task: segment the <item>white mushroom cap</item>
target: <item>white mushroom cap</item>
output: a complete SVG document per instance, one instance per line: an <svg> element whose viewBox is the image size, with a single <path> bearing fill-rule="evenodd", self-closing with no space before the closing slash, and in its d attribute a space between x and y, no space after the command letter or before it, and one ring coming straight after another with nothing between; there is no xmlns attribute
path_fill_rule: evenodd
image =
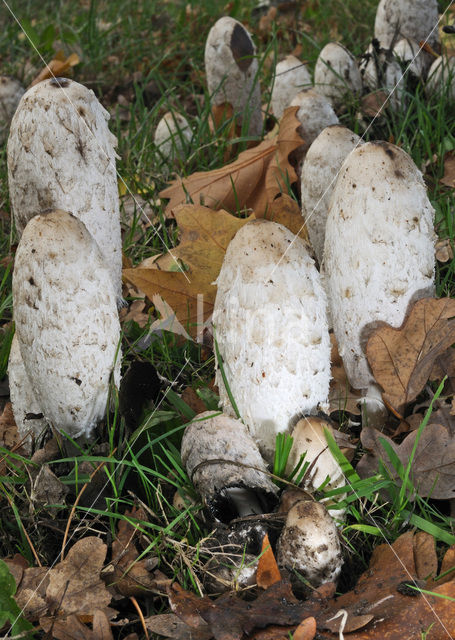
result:
<svg viewBox="0 0 455 640"><path fill-rule="evenodd" d="M316 63L314 73L314 83L315 89L329 100L336 106L341 104L348 93L361 93L362 87L361 77L357 63L353 56L341 43L329 43L321 50Z"/></svg>
<svg viewBox="0 0 455 640"><path fill-rule="evenodd" d="M427 95L433 94L437 94L448 89L450 98L455 101L455 56L442 56L435 59L428 72L428 77L426 87L426 91Z"/></svg>
<svg viewBox="0 0 455 640"><path fill-rule="evenodd" d="M421 80L426 76L426 73L430 67L433 59L429 53L420 49L419 43L408 38L402 38L395 46L393 50L394 55L401 63L406 65L406 69L409 65L409 72Z"/></svg>
<svg viewBox="0 0 455 640"><path fill-rule="evenodd" d="M398 110L402 104L404 83L403 72L399 63L390 53L383 50L376 50L374 46L370 44L359 65L359 68L363 83L366 89L373 91L380 89L385 90L389 96L389 101L392 109Z"/></svg>
<svg viewBox="0 0 455 640"><path fill-rule="evenodd" d="M32 439L39 436L46 428L48 423L44 418L40 407L25 369L16 335L12 339L10 354L8 364L8 375L11 401L12 405L13 413L19 435L23 441L24 448L29 452L31 452Z"/></svg>
<svg viewBox="0 0 455 640"><path fill-rule="evenodd" d="M299 92L312 86L311 76L306 65L293 55L288 55L285 59L276 64L274 81L271 98L271 104L273 113L277 119L281 118L285 109L289 106L292 100Z"/></svg>
<svg viewBox="0 0 455 640"><path fill-rule="evenodd" d="M298 106L299 108L296 115L301 124L299 131L305 142L305 146L307 149L325 127L340 123L335 113L330 102L316 91L312 89L300 92L293 98L290 106Z"/></svg>
<svg viewBox="0 0 455 640"><path fill-rule="evenodd" d="M97 244L82 222L70 214L62 211L53 211L33 217L25 228L17 249L13 277L13 304L17 338L26 372L39 406L48 422L58 430L67 432L71 437L90 436L92 429L105 414L111 373L118 386L120 366L119 342L120 328L116 305L116 298L109 273Z"/></svg>
<svg viewBox="0 0 455 640"><path fill-rule="evenodd" d="M6 140L11 120L15 112L21 98L25 91L25 89L17 79L6 76L0 76L0 143L2 143Z"/></svg>
<svg viewBox="0 0 455 640"><path fill-rule="evenodd" d="M388 49L397 41L403 38L409 38L419 43L428 39L428 43L434 48L439 42L438 23L439 18L437 0L380 0L377 10L374 28L374 35L382 47Z"/></svg>
<svg viewBox="0 0 455 640"><path fill-rule="evenodd" d="M310 241L320 265L322 260L325 236L325 229L330 198L333 191L340 168L345 158L357 145L362 144L360 137L348 129L340 125L332 125L324 129L313 142L308 150L302 169L301 178L301 190L302 212L309 235Z"/></svg>
<svg viewBox="0 0 455 640"><path fill-rule="evenodd" d="M277 487L271 480L259 451L246 426L240 421L223 414L215 414L211 410L196 416L186 428L182 439L181 452L182 461L197 490L211 508L215 516L222 520L227 515L222 512L228 510L229 505L224 503L231 501L234 505L241 504L241 500L250 498L258 504L253 504L254 512L264 513L260 503L276 502Z"/></svg>
<svg viewBox="0 0 455 640"><path fill-rule="evenodd" d="M228 384L241 416L264 457L269 461L274 455L276 434L290 431L297 416L317 412L318 405L327 401L330 373L330 348L326 312L326 300L319 274L302 241L282 225L261 219L248 224L239 230L229 245L216 283L218 287L213 316L216 338ZM234 415L219 368L215 378L220 390L221 404L226 412Z"/></svg>
<svg viewBox="0 0 455 640"><path fill-rule="evenodd" d="M339 576L343 562L338 532L335 524L325 508L321 503L309 501L299 501L289 510L285 526L279 540L277 558L278 564L291 570L294 569L302 575L315 587L327 582L335 581Z"/></svg>
<svg viewBox="0 0 455 640"><path fill-rule="evenodd" d="M178 113L168 112L160 119L154 134L154 143L158 149L163 162L171 167L178 159L184 160L186 156L192 136L192 132L188 122L184 116Z"/></svg>
<svg viewBox="0 0 455 640"><path fill-rule="evenodd" d="M119 201L115 163L116 138L108 129L109 114L101 105L92 91L72 80L62 78L43 81L29 89L21 100L12 122L8 144L8 175L11 203L17 230L21 234L30 218L46 210L59 208L71 212L82 221L98 243L109 268L117 295L121 296L121 270L122 266Z"/></svg>
<svg viewBox="0 0 455 640"><path fill-rule="evenodd" d="M248 135L255 136L260 134L262 130L261 100L256 50L249 34L241 23L230 17L221 17L211 29L208 36L205 49L205 65L208 89L213 106L225 103L232 105L234 112L241 123L245 118L248 123Z"/></svg>
<svg viewBox="0 0 455 640"><path fill-rule="evenodd" d="M382 320L395 327L401 326L410 302L418 297L431 296L434 292L434 250L433 209L428 199L422 175L408 155L397 146L384 142L369 142L350 152L343 164L331 200L327 222L324 255L324 265L327 291L335 335L350 383L354 388L365 389L373 380L363 349L366 331L375 323Z"/></svg>

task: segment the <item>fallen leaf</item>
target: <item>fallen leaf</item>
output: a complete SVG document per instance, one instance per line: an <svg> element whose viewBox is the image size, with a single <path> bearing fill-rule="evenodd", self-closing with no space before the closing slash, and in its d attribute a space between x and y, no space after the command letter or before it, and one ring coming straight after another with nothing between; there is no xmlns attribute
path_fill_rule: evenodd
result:
<svg viewBox="0 0 455 640"><path fill-rule="evenodd" d="M76 53L72 53L66 58L62 55L56 54L56 58L50 61L45 67L33 80L30 85L31 87L44 80L54 77L66 77L69 71L80 62L80 58Z"/></svg>
<svg viewBox="0 0 455 640"><path fill-rule="evenodd" d="M213 637L208 625L202 619L196 633L193 627L190 627L176 615L172 614L167 614L155 615L144 619L148 631L152 633L177 640L209 640Z"/></svg>
<svg viewBox="0 0 455 640"><path fill-rule="evenodd" d="M410 480L418 495L438 499L455 498L455 439L444 425L430 423L426 425L416 448L410 475ZM404 466L406 466L413 450L418 432L413 430L405 438L401 444L397 444L390 438L370 427L364 427L361 433L361 440L363 447L367 451L357 465L357 470L360 476L365 477L373 475L377 472L380 460L386 461L390 460L381 442L381 438L390 445ZM400 484L399 476L391 464L387 464L391 476Z"/></svg>
<svg viewBox="0 0 455 640"><path fill-rule="evenodd" d="M287 193L289 185L297 181L297 176L289 160L289 154L304 143L298 132L300 123L296 116L298 107L289 107L285 112L281 120L278 134L272 139L266 139L257 146L242 152L234 162L213 171L195 173L187 178L179 178L160 193L160 197L169 199L165 215L172 216L176 206L187 203L189 197L196 204L208 206L214 209L226 209L230 211L241 211L250 208L258 218L266 215L275 197L281 193Z"/></svg>
<svg viewBox="0 0 455 640"><path fill-rule="evenodd" d="M139 327L144 328L147 326L149 319L148 313L145 313L144 310L146 306L145 300L138 299L140 300L135 300L127 307L122 308L119 313L119 317L121 324L129 321L133 321L137 323Z"/></svg>
<svg viewBox="0 0 455 640"><path fill-rule="evenodd" d="M308 240L308 233L299 205L292 197L285 193L283 193L273 201L270 207L270 210L266 217L271 221L282 224L288 228L293 233L306 241Z"/></svg>
<svg viewBox="0 0 455 640"><path fill-rule="evenodd" d="M282 577L280 572L272 549L269 540L267 533L263 538L261 553L258 563L256 575L256 581L258 586L264 589L268 588L275 583L281 581Z"/></svg>
<svg viewBox="0 0 455 640"><path fill-rule="evenodd" d="M314 617L309 617L301 622L293 634L293 640L313 640L316 634L317 629L317 625Z"/></svg>
<svg viewBox="0 0 455 640"><path fill-rule="evenodd" d="M384 400L397 416L402 417L405 406L416 398L428 380L438 359L448 352L453 363L453 350L449 348L455 341L455 300L447 298L438 299L424 298L415 303L401 327L396 328L386 325L379 327L369 338L366 349L367 358L377 383L382 387ZM447 362L443 368L447 373Z"/></svg>
<svg viewBox="0 0 455 640"><path fill-rule="evenodd" d="M414 543L413 547L414 551L414 557L417 576L419 579L426 580L436 577L438 566L438 562L434 537L423 531L417 531L414 537Z"/></svg>
<svg viewBox="0 0 455 640"><path fill-rule="evenodd" d="M52 471L47 465L43 465L34 480L30 497L31 502L37 507L47 507L46 511L51 515L56 515L60 510L66 507L65 498L69 491L69 489Z"/></svg>
<svg viewBox="0 0 455 640"><path fill-rule="evenodd" d="M4 447L10 450L20 443L21 439L18 432L13 413L11 402L7 402L0 417L0 446Z"/></svg>
<svg viewBox="0 0 455 640"><path fill-rule="evenodd" d="M154 260L153 268L124 269L123 274L125 279L139 289L151 299L158 294L162 297L175 313L178 320L192 337L197 336L205 321L212 312L217 288L212 284L218 275L228 244L240 228L252 218L242 219L235 217L223 210L215 211L202 206L186 205L176 209L175 215L181 234L180 244L169 253ZM182 261L189 270L177 272Z"/></svg>
<svg viewBox="0 0 455 640"><path fill-rule="evenodd" d="M453 151L448 151L444 156L444 173L443 177L438 181L442 184L451 188L455 188L455 155Z"/></svg>
<svg viewBox="0 0 455 640"><path fill-rule="evenodd" d="M453 259L453 242L450 238L447 238L440 240L436 243L435 250L436 259L440 262L443 263L447 262Z"/></svg>
<svg viewBox="0 0 455 640"><path fill-rule="evenodd" d="M330 333L331 347L331 378L329 392L329 401L330 413L337 411L346 412L360 416L361 412L359 404L363 394L359 391L352 388L349 382L344 366L343 362L338 350L338 345L334 334Z"/></svg>

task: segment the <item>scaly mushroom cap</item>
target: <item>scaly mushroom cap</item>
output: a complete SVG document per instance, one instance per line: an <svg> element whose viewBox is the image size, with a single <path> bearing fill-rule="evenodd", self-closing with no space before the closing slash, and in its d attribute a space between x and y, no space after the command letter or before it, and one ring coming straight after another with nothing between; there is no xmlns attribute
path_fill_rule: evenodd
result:
<svg viewBox="0 0 455 640"><path fill-rule="evenodd" d="M57 210L33 217L25 228L17 250L13 275L13 304L17 339L27 375L44 418L57 429L75 438L82 435L89 436L96 423L105 415L111 373L119 385L120 357L118 351L120 328L116 306L116 298L109 273L97 244L82 222L67 212Z"/></svg>
<svg viewBox="0 0 455 640"><path fill-rule="evenodd" d="M447 90L452 100L455 100L455 56L440 56L434 61L429 70L426 88L427 95L436 94Z"/></svg>
<svg viewBox="0 0 455 640"><path fill-rule="evenodd" d="M284 528L279 539L277 559L279 565L285 567L290 570L294 569L308 580L314 588L326 582L335 582L340 572L343 562L340 543L338 533L334 522L323 505L312 501L299 501L289 511Z"/></svg>
<svg viewBox="0 0 455 640"><path fill-rule="evenodd" d="M17 231L22 233L27 223L32 217L49 209L62 209L71 212L82 221L98 243L111 274L116 293L120 298L121 292L121 270L122 266L119 201L115 163L116 138L108 129L109 114L101 105L92 91L72 80L62 78L42 81L28 90L22 98L12 121L8 143L8 180L12 208Z"/></svg>
<svg viewBox="0 0 455 640"><path fill-rule="evenodd" d="M0 76L0 143L2 143L6 140L11 120L15 112L21 98L25 91L25 90L21 84L17 79L7 76Z"/></svg>
<svg viewBox="0 0 455 640"><path fill-rule="evenodd" d="M333 191L340 168L345 158L357 145L362 144L360 137L348 129L340 125L332 125L324 129L312 143L306 155L301 174L301 190L302 212L309 235L310 241L320 265L322 260L325 236L325 229L330 198Z"/></svg>
<svg viewBox="0 0 455 640"><path fill-rule="evenodd" d="M241 123L245 118L248 123L248 135L258 136L262 130L261 100L258 71L258 63L255 57L256 50L249 34L240 22L230 17L223 17L217 21L210 31L207 40L205 50L205 65L208 89L213 106L225 103L232 105L234 112Z"/></svg>
<svg viewBox="0 0 455 640"><path fill-rule="evenodd" d="M359 68L363 84L366 90L375 91L380 88L385 91L389 97L389 103L393 110L398 111L402 104L404 99L404 87L405 81L400 64L393 56L391 52L379 49L370 44L359 64Z"/></svg>
<svg viewBox="0 0 455 640"><path fill-rule="evenodd" d="M330 348L326 312L326 300L319 274L302 241L283 226L266 220L257 220L241 228L229 245L216 283L218 288L213 315L215 335L228 384L241 416L264 457L268 460L272 458L275 448L276 434L290 430L296 417L300 414L316 413L319 404L327 401L330 373ZM226 412L234 415L219 367L215 378L220 390L221 404Z"/></svg>
<svg viewBox="0 0 455 640"><path fill-rule="evenodd" d="M154 138L154 143L158 149L163 162L172 167L177 159L184 160L188 149L188 144L193 136L188 122L185 117L178 113L167 112L160 120L155 131Z"/></svg>
<svg viewBox="0 0 455 640"><path fill-rule="evenodd" d="M369 142L350 152L343 164L331 200L327 221L323 264L326 278L326 286L335 334L350 383L354 388L365 389L373 379L363 350L367 329L381 320L395 327L401 326L410 301L420 297L431 296L434 292L434 248L433 209L428 199L422 175L408 155L397 146L384 142Z"/></svg>
<svg viewBox="0 0 455 640"><path fill-rule="evenodd" d="M23 363L18 341L16 334L12 341L8 364L8 377L12 407L15 420L19 435L23 441L22 445L30 453L33 438L37 437L44 432L48 424L44 417L40 406L37 400Z"/></svg>
<svg viewBox="0 0 455 640"><path fill-rule="evenodd" d="M282 117L284 111L290 104L292 100L299 92L312 86L311 76L305 64L293 55L290 55L276 65L274 82L271 97L271 102L273 113L277 119Z"/></svg>
<svg viewBox="0 0 455 640"><path fill-rule="evenodd" d="M362 82L358 66L354 57L344 46L339 43L329 43L321 50L316 63L314 73L314 86L318 93L324 96L336 106L341 105L346 95L350 93L356 94L362 92Z"/></svg>
<svg viewBox="0 0 455 640"><path fill-rule="evenodd" d="M186 428L182 441L181 450L182 461L197 490L219 520L229 521L229 489L245 489L258 497L256 501L264 503L276 503L277 488L270 479L264 462L255 443L244 424L238 420L223 414L216 415L212 410L196 416Z"/></svg>
<svg viewBox="0 0 455 640"><path fill-rule="evenodd" d="M407 69L409 65L408 73L412 74L418 79L423 80L432 63L433 57L427 52L420 48L419 43L408 38L402 38L395 46L393 50L394 55Z"/></svg>
<svg viewBox="0 0 455 640"><path fill-rule="evenodd" d="M290 106L298 106L299 108L296 115L301 124L299 128L299 132L305 143L306 150L325 127L340 123L335 113L330 102L324 97L320 95L317 91L311 89L299 92L292 100Z"/></svg>
<svg viewBox="0 0 455 640"><path fill-rule="evenodd" d="M439 18L437 0L380 0L377 10L373 34L383 48L388 49L396 42L402 38L412 39L418 43L425 40L434 48L439 45L438 22Z"/></svg>

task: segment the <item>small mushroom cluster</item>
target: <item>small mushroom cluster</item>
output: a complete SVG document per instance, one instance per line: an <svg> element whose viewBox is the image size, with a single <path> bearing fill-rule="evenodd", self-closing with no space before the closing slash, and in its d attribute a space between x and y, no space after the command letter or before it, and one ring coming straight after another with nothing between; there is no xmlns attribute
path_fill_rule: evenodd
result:
<svg viewBox="0 0 455 640"><path fill-rule="evenodd" d="M16 330L9 362L9 376L13 409L19 432L28 448L47 424L73 438L90 437L96 424L106 413L111 377L117 386L120 378L120 327L117 310L121 289L121 243L118 195L115 164L115 138L107 127L108 115L91 90L69 79L52 79L39 83L25 93L12 120L7 149L9 186L14 223L21 237L16 253L13 277L13 310Z"/></svg>

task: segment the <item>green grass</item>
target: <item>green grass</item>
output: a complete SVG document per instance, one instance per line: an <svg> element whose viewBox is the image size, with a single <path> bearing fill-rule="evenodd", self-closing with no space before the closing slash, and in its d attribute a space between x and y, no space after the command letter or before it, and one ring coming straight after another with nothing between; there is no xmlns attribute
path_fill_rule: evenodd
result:
<svg viewBox="0 0 455 640"><path fill-rule="evenodd" d="M168 182L170 174L152 140L156 125L168 109L187 117L193 134L189 156L176 167L174 173L183 176L220 167L233 143L239 151L247 146L247 138L228 140L229 121L213 132L203 67L204 43L211 25L223 14L224 2L159 2L155 0L86 0L81 3L17 0L11 6L27 34L23 33L4 5L0 5L0 53L2 71L29 82L43 66L36 48L48 62L56 49L79 53L82 63L75 68L75 79L94 89L111 114L111 128L118 138L118 171L127 188L122 187L122 208L133 207L133 214L123 222L124 252L134 265L177 244L178 234L174 221L166 219L158 193ZM205 348L168 333L149 339L147 331L132 321L124 325L123 368L136 358L149 361L172 386L156 408L147 410L143 423L132 433L117 412L108 418L102 440L109 446L100 453L94 445L77 458L64 454L51 465L70 491L68 504L77 497L89 475L79 470L81 462L102 466L104 506L78 505L71 531L72 543L92 526L106 539L114 536L127 508L143 503L149 508L147 521L137 522L146 541L144 553L157 555L165 571L190 589L198 587L192 570L181 559L181 548L189 544L197 558L199 541L209 532L200 515L201 506L179 457L183 427L195 412L178 397L187 385L195 387L209 410L215 409L217 399L207 387L214 374L214 358ZM360 570L366 566L373 547L385 538L391 542L408 526L430 531L440 541L453 544L453 521L427 500L409 500L409 469L400 469L404 489L397 488L387 468L398 466L392 455L375 477L362 480L332 442L328 445L344 468L351 485L340 506L346 508L347 522L343 534ZM264 105L269 102L273 63L298 46L301 58L312 67L321 48L332 39L341 40L356 56L363 53L370 40L376 4L373 0L314 0L296 5L296 13L273 27L269 33L259 34L254 1L230 3L230 15L246 22L256 34ZM455 148L455 107L447 95L429 97L419 88L407 93L408 105L403 112L378 119L367 131L364 139L390 139L409 153L424 172L436 216L436 228L440 238L455 238L453 192L439 183L444 171L444 153ZM36 553L44 564L51 564L60 548L69 511L67 506L50 519L49 508L30 504L30 479L33 463L2 448L0 458L8 461L0 470L0 557L20 552L32 563ZM11 268L6 260L0 264L0 379L5 375L12 330ZM17 238L10 223L5 150L0 150L0 244L2 257L12 256ZM455 294L454 261L437 266L437 295ZM360 135L365 131L357 115L359 100L351 101L339 119ZM290 441L283 440L278 449L274 473L284 479ZM154 226L145 225L139 208L131 203L130 193L139 198ZM187 504L183 511L173 506L175 492L184 497ZM334 498L346 493L344 488L324 494ZM300 481L306 469L305 463L293 476ZM144 604L153 613L153 603Z"/></svg>

